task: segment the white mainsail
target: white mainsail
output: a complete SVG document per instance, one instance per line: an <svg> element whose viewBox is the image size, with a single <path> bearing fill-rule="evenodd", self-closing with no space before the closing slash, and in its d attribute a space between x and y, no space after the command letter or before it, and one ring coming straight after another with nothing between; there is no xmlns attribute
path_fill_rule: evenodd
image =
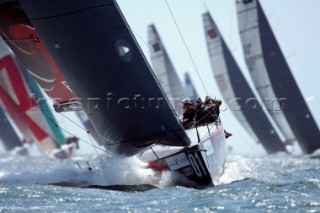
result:
<svg viewBox="0 0 320 213"><path fill-rule="evenodd" d="M195 99L199 96L198 95L197 92L190 76L188 72L185 72L184 77L185 84L185 88L186 94L190 97L188 98Z"/></svg>
<svg viewBox="0 0 320 213"><path fill-rule="evenodd" d="M163 89L165 93L169 99L171 104L179 116L182 111L181 104L181 100L185 98L186 96L185 90L178 76L168 55L154 25L152 24L148 26L148 39L150 55L151 59L151 63L153 67L153 70Z"/></svg>
<svg viewBox="0 0 320 213"><path fill-rule="evenodd" d="M261 42L259 28L258 24L257 1L253 0L251 1L237 2L237 7L239 27L240 34L245 58L250 74L255 86L269 113L277 125L280 130L287 141L291 141L295 139L295 137L283 113L282 109L272 87L265 63L263 57L263 51L261 46Z"/></svg>
<svg viewBox="0 0 320 213"><path fill-rule="evenodd" d="M212 21L209 13L204 13L203 16L204 27L206 34L206 41L208 49L211 66L217 83L219 88L226 103L235 116L241 124L247 131L254 141L259 142L259 140L249 124L243 113L243 111L239 110L241 107L235 98L237 97L234 92L234 88L232 87L227 68L226 62L224 58L220 34L217 29L214 22Z"/></svg>

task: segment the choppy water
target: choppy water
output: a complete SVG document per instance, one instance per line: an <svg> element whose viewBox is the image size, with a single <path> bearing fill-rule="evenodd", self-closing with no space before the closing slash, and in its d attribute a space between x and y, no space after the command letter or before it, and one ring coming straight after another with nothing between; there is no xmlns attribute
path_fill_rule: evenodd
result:
<svg viewBox="0 0 320 213"><path fill-rule="evenodd" d="M303 157L296 158L285 155L255 157L237 156L228 156L225 174L221 177L221 181L214 187L202 190L180 187L169 187L171 176L164 174L158 188L142 192L128 192L47 185L47 183L66 181L104 185L119 184L136 184L153 183L151 170L144 168L143 164L134 158L126 159L112 158L97 160L90 160L89 165L94 169L88 172L86 163L81 157L75 161L59 161L41 157L24 158L20 157L8 157L0 159L0 212L131 212L266 212L320 212L320 160Z"/></svg>

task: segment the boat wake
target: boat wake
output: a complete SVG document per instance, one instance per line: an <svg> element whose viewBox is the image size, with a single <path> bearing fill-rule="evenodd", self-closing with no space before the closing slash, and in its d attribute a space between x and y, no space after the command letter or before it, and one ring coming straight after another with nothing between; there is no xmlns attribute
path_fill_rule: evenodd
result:
<svg viewBox="0 0 320 213"><path fill-rule="evenodd" d="M158 172L152 169L148 168L146 164L134 157L128 158L117 156L109 156L101 158L94 157L90 159L86 156L79 156L71 160L59 160L41 156L28 157L20 156L10 156L0 160L1 165L0 170L0 184L36 184L53 185L67 187L76 187L114 190L137 191L178 185L171 180L178 180L185 183L182 185L188 185L188 180L182 175L169 172ZM230 156L226 163L226 169L218 184L226 184L244 179L250 177L255 173L256 165L250 158L239 156ZM189 184L192 188L192 184L189 180Z"/></svg>
<svg viewBox="0 0 320 213"><path fill-rule="evenodd" d="M167 172L158 173L152 169L148 168L146 164L134 157L128 158L127 157L111 156L100 158L93 158L88 161L88 156L80 156L71 160L59 160L41 156L30 157L16 156L12 156L0 160L1 165L0 170L0 184L33 184L54 185L68 187L98 188L100 189L128 191L140 191L165 187L173 185L171 181L174 174Z"/></svg>
<svg viewBox="0 0 320 213"><path fill-rule="evenodd" d="M229 155L227 159L224 173L221 177L216 185L228 184L236 182L250 180L254 180L269 184L271 184L276 180L282 177L286 172L290 172L294 173L297 169L301 169L300 167L307 169L304 165L306 161L310 160L310 165L313 165L311 160L306 156L295 156L289 155L285 153L277 153L279 154L264 156L255 156L257 157L249 156Z"/></svg>
<svg viewBox="0 0 320 213"><path fill-rule="evenodd" d="M220 177L219 182L215 185L222 184L226 184L237 181L243 180L249 177L253 174L256 169L256 165L253 163L251 159L246 157L235 155L233 156L228 156L226 163L225 168L224 174Z"/></svg>

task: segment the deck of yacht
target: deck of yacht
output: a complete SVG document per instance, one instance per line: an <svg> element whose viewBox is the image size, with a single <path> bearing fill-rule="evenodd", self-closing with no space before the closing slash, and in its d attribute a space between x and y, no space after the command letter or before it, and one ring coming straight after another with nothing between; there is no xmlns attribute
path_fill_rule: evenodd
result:
<svg viewBox="0 0 320 213"><path fill-rule="evenodd" d="M172 155L184 149L184 147L178 146L155 145L154 145L152 145L142 152L142 153L139 158L144 162L148 162L159 159L163 157ZM185 131L190 139L191 143L190 147L199 144L199 138L201 142L202 141L208 138L212 132L217 129L217 124L213 123L207 125L196 127L198 128L192 128ZM198 131L199 137L198 139L197 131Z"/></svg>

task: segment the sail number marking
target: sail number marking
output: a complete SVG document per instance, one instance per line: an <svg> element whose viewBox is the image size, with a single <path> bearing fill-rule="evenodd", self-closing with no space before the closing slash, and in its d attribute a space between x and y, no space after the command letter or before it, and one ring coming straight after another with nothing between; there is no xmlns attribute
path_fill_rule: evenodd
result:
<svg viewBox="0 0 320 213"><path fill-rule="evenodd" d="M183 172L185 176L189 176L193 174L194 174L194 170L190 167L186 167L188 168L183 169Z"/></svg>
<svg viewBox="0 0 320 213"><path fill-rule="evenodd" d="M188 154L188 158L192 166L193 170L196 174L198 177L202 177L202 175L206 176L207 174L207 173L204 166L203 165L199 156L197 152L196 152L192 154L190 154L192 153Z"/></svg>

